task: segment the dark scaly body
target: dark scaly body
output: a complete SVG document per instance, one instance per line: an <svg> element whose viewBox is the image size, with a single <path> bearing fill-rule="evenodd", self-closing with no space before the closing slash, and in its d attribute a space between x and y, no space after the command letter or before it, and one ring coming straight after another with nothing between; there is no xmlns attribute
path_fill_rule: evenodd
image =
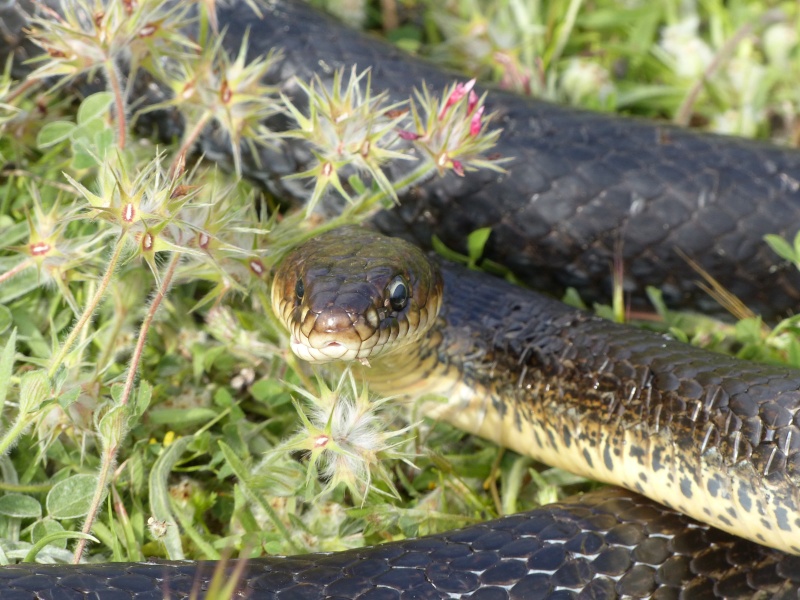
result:
<svg viewBox="0 0 800 600"><path fill-rule="evenodd" d="M745 600L797 600L800 588L800 559L721 532L634 494L610 489L588 494L579 499L433 536L333 554L314 554L289 558L273 557L248 561L236 597L266 600L292 599L345 600L481 598L512 600L590 598L652 598L656 600L722 598ZM195 589L201 597L218 563L212 562L159 563L84 565L18 565L0 568L0 596L5 600L48 599L185 600ZM233 560L222 572L230 574L238 562Z"/></svg>
<svg viewBox="0 0 800 600"><path fill-rule="evenodd" d="M768 316L796 311L800 305L800 276L792 265L779 259L763 242L763 235L772 233L792 237L800 228L800 152L765 143L699 133L659 123L581 111L494 90L488 96L488 110L497 110L504 131L496 151L513 159L506 175L483 172L435 180L404 194L400 208L380 215L376 223L386 232L404 235L427 247L434 232L448 245L464 251L466 234L480 227L492 227L486 256L507 266L537 289L551 289L557 294L566 286L576 287L586 301L608 298L611 287L611 263L619 245L625 262L625 286L636 306L646 304L645 286L663 287L668 303L719 312L720 308L695 286L697 275L676 250L693 259L754 310ZM406 99L422 81L440 90L459 76L401 52L374 38L351 30L297 0L270 1L260 22L242 2L218 3L220 23L228 30L227 47L235 54L247 29L251 29L250 53L263 54L275 46L283 49L285 57L274 78L291 97L299 91L291 76L309 79L315 72L328 82L335 67L371 68L373 89L388 90L394 100ZM311 156L307 147L289 143L278 153L263 148L260 162L246 156L245 173L286 198L306 198L306 186L280 177L305 169ZM208 135L201 148L209 159L230 164L229 147ZM162 117L147 121L168 136L179 135L179 121ZM20 30L14 7L0 11L7 29ZM33 51L30 45L17 48L20 60ZM20 75L27 68L19 61Z"/></svg>
<svg viewBox="0 0 800 600"><path fill-rule="evenodd" d="M796 554L800 552L800 375L794 369L745 362L692 347L657 334L623 327L505 283L488 284L484 276L444 268L443 336L437 351L445 375L435 372L421 379L433 383L438 375L450 380L453 387L444 406L430 409L433 414L546 463L599 480L622 485L725 530Z"/></svg>
<svg viewBox="0 0 800 600"><path fill-rule="evenodd" d="M340 357L345 347L368 349L369 366L352 365L372 389L389 396L435 397L423 403L423 412L554 466L633 490L729 532L800 555L800 372L791 368L746 362L686 345L659 334L621 326L508 283L449 264L442 264L443 293L433 268L416 247L363 229L348 227L321 234L290 253L275 274L273 308L290 330L294 353L319 363ZM410 283L409 301L397 310L387 310L387 289L398 274ZM334 357L323 351L335 339ZM387 346L374 345L377 338L392 340ZM298 350L296 346L312 346L317 352ZM297 282L302 282L303 294L296 294ZM431 320L442 301L438 320Z"/></svg>

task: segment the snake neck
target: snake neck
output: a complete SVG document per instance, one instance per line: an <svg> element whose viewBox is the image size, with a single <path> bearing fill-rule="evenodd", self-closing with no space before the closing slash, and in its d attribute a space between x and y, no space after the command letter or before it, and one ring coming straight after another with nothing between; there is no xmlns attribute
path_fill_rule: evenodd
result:
<svg viewBox="0 0 800 600"><path fill-rule="evenodd" d="M800 394L800 381L791 369L749 364L677 343L660 335L619 326L545 298L538 301L510 285L479 285L467 272L445 270L445 300L440 319L418 348L388 355L361 371L373 390L387 395L423 398L422 412L547 463L591 478L626 487L713 525L758 542L800 555L800 429L787 406L796 406Z"/></svg>
<svg viewBox="0 0 800 600"><path fill-rule="evenodd" d="M426 336L414 343L403 346L402 350L390 353L376 359L371 359L368 365L353 364L352 368L361 379L369 384L371 390L385 396L401 396L407 399L415 400L424 396L449 395L462 379L462 370L456 365L450 364L449 355L445 350L447 344L446 340L452 336L445 318L439 317Z"/></svg>

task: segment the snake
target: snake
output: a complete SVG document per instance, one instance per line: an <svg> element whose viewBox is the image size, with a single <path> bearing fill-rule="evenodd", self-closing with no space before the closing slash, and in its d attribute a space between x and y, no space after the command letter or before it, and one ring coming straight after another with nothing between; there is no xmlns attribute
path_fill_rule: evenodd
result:
<svg viewBox="0 0 800 600"><path fill-rule="evenodd" d="M689 258L756 313L770 319L800 311L800 272L762 242L767 233L791 239L800 229L800 152L765 142L703 133L657 121L622 117L572 108L477 84L476 91L487 91L486 110L504 130L495 151L507 159L505 175L485 171L441 178L404 190L398 208L378 214L374 223L382 232L407 238L428 249L434 234L449 247L466 254L466 234L481 228L491 229L484 257L505 266L532 288L562 294L567 287L576 289L585 302L607 301L614 284L610 266L618 256L624 266L622 285L633 308L650 308L647 286L660 287L667 305L721 315L725 310L696 285L698 273L685 258ZM337 69L369 69L373 90L386 91L391 102L405 101L423 81L433 90L443 90L464 76L408 54L374 37L352 30L300 0L268 0L260 20L243 0L217 2L218 21L227 33L222 45L234 56L249 30L249 56L265 55L277 47L283 56L268 80L300 107L304 96L297 82L318 78L329 86ZM242 173L281 199L301 203L309 193L304 183L285 177L311 168L314 155L305 143L286 141L278 147L243 148ZM32 67L26 60L40 51L22 33L28 15L46 3L58 7L58 1L10 0L0 5L0 60L12 53L16 75L23 78ZM182 135L180 118L161 112L138 120L170 141ZM198 148L205 157L222 165L231 164L229 143L209 131ZM150 82L135 93L141 105L162 100ZM386 176L398 178L396 171L410 165L393 165ZM277 130L288 126L279 118L269 122Z"/></svg>
<svg viewBox="0 0 800 600"><path fill-rule="evenodd" d="M619 325L485 274L433 259L411 243L359 227L344 227L320 234L289 253L276 272L272 288L273 310L288 328L291 350L306 362L348 364L378 393L423 399L424 413L556 466L631 490L612 489L448 533L339 553L212 562L115 563L96 565L16 565L0 568L0 598L184 598L208 585L217 569L240 579L235 597L282 598L797 598L800 593L800 433L797 418L800 401L800 377L795 369L746 362L686 345L660 334Z"/></svg>
<svg viewBox="0 0 800 600"><path fill-rule="evenodd" d="M407 244L367 232L342 230L317 238L285 259L274 284L278 315L300 314L303 325L284 315L297 353L314 361L349 358L376 390L445 397L429 403L429 414L543 460L632 490L614 488L454 532L342 553L242 561L80 565L16 565L0 568L2 598L181 598L208 584L213 569L241 569L238 596L261 598L449 598L683 597L797 598L800 585L797 410L800 380L792 369L742 362L690 347L660 335L619 326L487 276L431 259ZM400 210L383 213L375 224L386 231L424 239L434 228L448 241L477 226L492 226L488 251L530 282L576 286L589 297L603 293L611 247L621 240L626 259L637 256L625 285L633 296L653 280L664 282L676 301L701 306L684 263L673 258L677 246L693 257L707 254L703 267L766 315L794 309L798 295L796 274L756 242L766 232L789 235L795 232L800 159L795 152L766 144L700 134L651 123L580 112L497 92L491 101L508 131L500 150L516 157L507 174L434 182L409 191ZM300 2L274 2L251 51L266 43L284 46L286 58L277 76L292 92L291 76L315 71L330 74L337 64L374 62L373 81L395 94L401 81L423 79L434 83L450 76L372 40L347 33ZM297 192L280 177L308 161L307 148L285 147L266 172L254 156L244 164L247 176L289 196ZM350 259L324 263L323 273L360 263L354 284L367 292L338 293L345 274L311 279L307 265L334 255ZM331 317L305 309L321 285L322 296L347 300ZM238 6L220 8L233 38L247 26ZM327 323L351 322L341 339L311 335ZM357 236L359 250L379 248L375 254L338 254L344 237ZM224 161L224 153L211 135L203 140L203 152ZM557 264L567 275L554 275L540 263ZM653 215L664 234L653 239ZM557 217L545 214L558 203Z"/></svg>

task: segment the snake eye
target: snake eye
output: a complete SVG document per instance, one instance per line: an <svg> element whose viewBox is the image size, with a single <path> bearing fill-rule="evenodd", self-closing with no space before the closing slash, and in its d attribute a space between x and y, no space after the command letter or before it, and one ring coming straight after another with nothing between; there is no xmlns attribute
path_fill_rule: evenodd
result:
<svg viewBox="0 0 800 600"><path fill-rule="evenodd" d="M304 285L303 281L300 277L296 282L295 289L295 293L298 300L302 300L302 299L304 295Z"/></svg>
<svg viewBox="0 0 800 600"><path fill-rule="evenodd" d="M402 276L397 276L391 281L387 287L389 304L394 311L400 311L405 307L408 301L408 297L409 293L407 284Z"/></svg>

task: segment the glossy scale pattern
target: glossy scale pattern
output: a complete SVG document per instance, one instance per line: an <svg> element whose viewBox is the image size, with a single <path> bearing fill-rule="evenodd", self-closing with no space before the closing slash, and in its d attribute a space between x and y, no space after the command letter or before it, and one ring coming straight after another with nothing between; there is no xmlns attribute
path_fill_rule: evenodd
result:
<svg viewBox="0 0 800 600"><path fill-rule="evenodd" d="M635 598L703 600L708 598L794 600L800 592L800 559L730 536L675 512L666 510L639 496L611 489L585 495L580 499L438 535L338 553L253 559L245 566L236 598L271 600L431 600L460 598L478 600L549 600ZM205 589L217 564L181 562L63 566L25 564L0 568L0 596L5 600L181 600ZM233 560L221 572L228 577L237 565Z"/></svg>

